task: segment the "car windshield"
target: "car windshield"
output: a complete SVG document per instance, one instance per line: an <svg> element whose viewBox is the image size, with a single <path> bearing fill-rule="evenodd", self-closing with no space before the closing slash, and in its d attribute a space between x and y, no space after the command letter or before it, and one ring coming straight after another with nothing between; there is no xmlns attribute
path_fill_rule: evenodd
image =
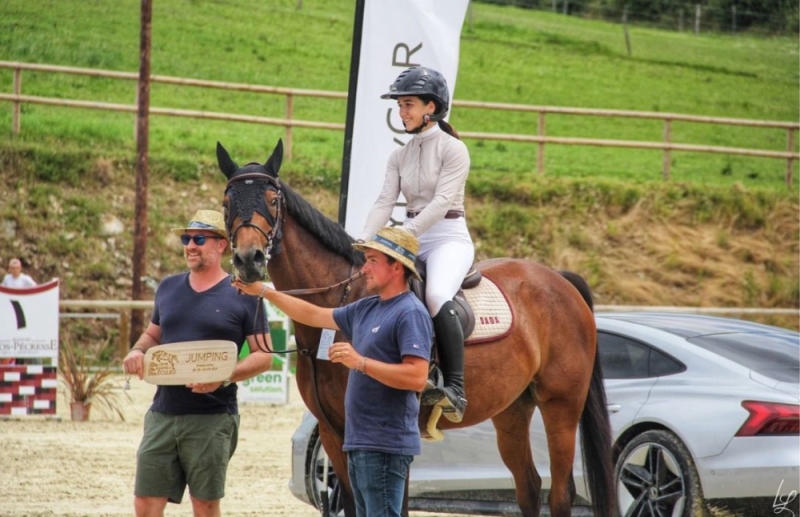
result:
<svg viewBox="0 0 800 517"><path fill-rule="evenodd" d="M711 335L689 338L688 341L777 381L796 383L800 383L800 346L797 333L736 333Z"/></svg>

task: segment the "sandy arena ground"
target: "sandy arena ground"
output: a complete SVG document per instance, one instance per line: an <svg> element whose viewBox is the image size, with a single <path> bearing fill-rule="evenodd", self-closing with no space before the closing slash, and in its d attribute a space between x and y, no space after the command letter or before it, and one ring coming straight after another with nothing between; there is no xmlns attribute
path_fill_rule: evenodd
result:
<svg viewBox="0 0 800 517"><path fill-rule="evenodd" d="M94 409L89 422L72 422L63 395L59 393L57 409L59 419L48 420L38 416L0 420L0 517L39 516L133 516L132 496L135 468L135 455L142 433L142 420L156 387L133 379L131 383L131 403L124 402L125 422L102 415ZM305 408L292 380L289 405L240 405L242 420L239 445L230 465L225 499L221 502L224 516L314 517L320 515L312 507L296 499L287 489L291 465L291 438ZM192 516L191 505L186 494L181 505L168 504L166 516ZM413 512L412 517L444 517L431 513Z"/></svg>

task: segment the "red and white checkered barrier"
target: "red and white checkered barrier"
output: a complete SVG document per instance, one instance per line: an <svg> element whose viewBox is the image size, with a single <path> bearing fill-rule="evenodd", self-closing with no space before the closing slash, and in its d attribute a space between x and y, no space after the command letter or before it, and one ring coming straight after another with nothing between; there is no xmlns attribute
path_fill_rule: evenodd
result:
<svg viewBox="0 0 800 517"><path fill-rule="evenodd" d="M1 365L0 370L0 415L22 416L27 415L56 415L56 399L58 382L57 375L57 367L40 365Z"/></svg>

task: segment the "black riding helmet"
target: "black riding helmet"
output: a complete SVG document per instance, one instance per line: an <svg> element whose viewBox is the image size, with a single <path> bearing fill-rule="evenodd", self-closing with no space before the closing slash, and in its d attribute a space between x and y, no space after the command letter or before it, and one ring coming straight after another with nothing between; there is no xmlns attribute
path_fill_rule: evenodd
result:
<svg viewBox="0 0 800 517"><path fill-rule="evenodd" d="M381 95L381 99L396 99L400 96L425 96L432 97L436 102L437 108L429 120L436 121L443 120L449 109L449 90L445 79L438 71L420 66L410 68L402 72L392 84L388 93Z"/></svg>

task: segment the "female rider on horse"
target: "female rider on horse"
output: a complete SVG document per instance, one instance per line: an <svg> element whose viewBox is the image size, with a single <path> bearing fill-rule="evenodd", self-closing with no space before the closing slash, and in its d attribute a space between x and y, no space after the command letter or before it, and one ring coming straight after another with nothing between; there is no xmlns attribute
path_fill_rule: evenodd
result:
<svg viewBox="0 0 800 517"><path fill-rule="evenodd" d="M464 192L470 165L468 150L453 128L443 120L449 109L449 91L444 77L437 71L424 67L413 67L401 73L381 99L396 99L405 131L414 136L406 145L393 151L389 158L383 187L369 214L360 239L367 240L389 221L393 209L401 191L407 201L407 213L402 227L418 238L420 245L418 257L427 264L426 306L432 317L440 356L439 362L444 378L444 388L428 389L422 396L422 405L441 405L445 417L454 422L460 422L467 403L464 393L464 337L452 300L474 261L474 247L465 221Z"/></svg>

